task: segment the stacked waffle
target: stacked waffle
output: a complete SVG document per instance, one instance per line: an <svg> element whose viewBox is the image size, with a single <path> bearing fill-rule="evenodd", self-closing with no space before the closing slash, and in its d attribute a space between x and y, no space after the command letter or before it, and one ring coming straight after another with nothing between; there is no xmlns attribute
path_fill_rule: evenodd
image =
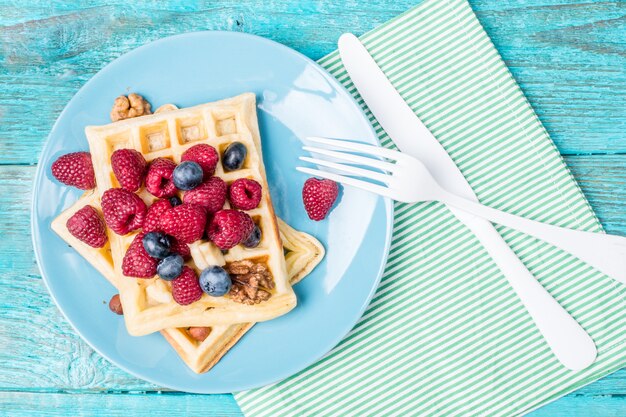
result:
<svg viewBox="0 0 626 417"><path fill-rule="evenodd" d="M167 111L86 129L97 183L96 190L85 195L75 204L60 215L52 224L53 229L83 256L119 290L127 328L130 334L139 335L160 331L195 373L207 371L233 346L256 321L268 320L286 313L295 306L296 300L291 285L304 277L317 265L324 255L323 247L313 237L293 229L275 217L270 199L263 161L256 112L255 98L253 94L244 94L233 98L184 109L176 109L170 106ZM139 230L120 235L107 228L108 241L104 247L94 248L84 243L69 233L66 226L67 222L78 210L88 205L100 210L100 199L107 190L120 186L113 171L110 156L118 149L133 149L141 153L147 162L163 157L179 164L184 151L198 144L210 144L221 155L228 146L237 142L247 147L247 155L240 169L227 172L219 163L214 173L228 184L240 178L252 179L262 186L262 197L257 207L246 212L261 231L261 241L253 248L237 245L223 252L212 242L202 239L189 243L191 259L185 264L199 274L205 268L216 265L229 270L229 265L263 265L264 272L272 281L272 285L264 289L270 293L268 298L252 303L243 303L229 294L219 297L203 294L200 299L187 305L180 305L172 297L171 283L157 276L150 278L134 278L124 275L122 266L125 254ZM198 326L208 328L203 340L192 337L187 329ZM142 188L136 192L148 206L157 199Z"/></svg>

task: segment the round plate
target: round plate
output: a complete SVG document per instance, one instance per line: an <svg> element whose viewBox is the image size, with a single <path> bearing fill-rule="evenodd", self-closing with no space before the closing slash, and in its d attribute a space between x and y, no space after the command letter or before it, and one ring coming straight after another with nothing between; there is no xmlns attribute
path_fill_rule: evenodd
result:
<svg viewBox="0 0 626 417"><path fill-rule="evenodd" d="M354 189L344 189L340 202L325 221L317 222L309 220L301 202L301 189L306 177L295 170L303 153L301 139L311 135L350 138L376 144L376 136L361 109L339 83L314 62L285 46L260 37L230 32L197 32L171 37L148 44L117 59L94 76L69 102L54 126L41 156L35 183L32 211L33 239L37 260L50 293L62 312L84 340L104 357L134 375L163 387L196 393L225 393L257 387L284 379L313 363L335 346L356 323L373 295L381 276L390 243L393 211L391 201ZM136 92L145 96L155 109L162 104L171 103L184 107L229 97L245 92L256 92L264 158L276 214L293 226L318 238L328 250L324 261L296 287L298 306L286 315L257 325L209 372L199 375L190 371L161 335L157 333L142 337L128 336L123 320L110 312L106 303L116 290L50 229L50 222L62 211L79 198L81 191L61 185L50 174L51 162L64 153L89 149L83 130L86 126L109 123L109 112L115 97L125 92Z"/></svg>

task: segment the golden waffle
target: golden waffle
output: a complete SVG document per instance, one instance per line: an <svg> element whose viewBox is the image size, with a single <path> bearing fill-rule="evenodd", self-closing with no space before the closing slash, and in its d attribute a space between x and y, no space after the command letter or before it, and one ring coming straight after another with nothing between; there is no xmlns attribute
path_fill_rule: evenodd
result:
<svg viewBox="0 0 626 417"><path fill-rule="evenodd" d="M231 347L252 327L253 323L214 326L205 340L200 342L191 338L186 328L172 328L160 330L164 337L174 348L188 366L195 372L200 373L205 372L212 368ZM94 248L82 242L70 234L66 227L67 220L77 211L86 205L90 205L100 210L99 198L95 192L88 192L73 205L62 213L52 223L52 228L64 241L70 245L104 276L111 284L118 288L120 280L129 279L125 277L121 277L115 273L112 257L110 255L110 246L108 242L103 248ZM295 284L311 272L324 257L324 248L316 239L305 233L297 231L278 218L279 231L285 250L285 259L290 283Z"/></svg>
<svg viewBox="0 0 626 417"><path fill-rule="evenodd" d="M253 306L232 301L229 296L213 297L204 294L200 300L186 306L179 305L172 299L169 282L157 278L143 279L124 277L121 270L122 259L136 232L121 237L109 231L111 254L116 274L120 276L119 287L127 329L131 335L143 335L169 327L210 326L268 320L286 313L296 305L296 298L289 283L277 224L269 194L263 161L256 112L255 96L250 92L233 98L183 109L174 110L122 121L103 126L86 127L98 187L97 192L100 197L107 189L119 186L111 168L110 156L116 149L127 148L139 150L148 162L158 157L168 158L178 163L183 152L193 145L205 143L215 147L220 155L229 144L237 141L246 145L248 154L242 169L225 173L220 162L215 173L228 183L242 177L255 179L263 186L263 195L260 205L256 209L247 211L262 230L262 241L257 248L249 249L239 245L224 254L211 242L201 240L190 244L192 261L189 265L198 272L210 265L217 265L245 259L265 262L273 278L275 286L269 299ZM144 190L139 194L148 204L155 199Z"/></svg>

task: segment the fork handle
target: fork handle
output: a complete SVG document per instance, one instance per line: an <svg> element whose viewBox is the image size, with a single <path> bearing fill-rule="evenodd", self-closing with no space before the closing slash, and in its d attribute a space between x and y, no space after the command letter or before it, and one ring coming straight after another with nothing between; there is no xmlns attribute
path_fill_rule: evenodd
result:
<svg viewBox="0 0 626 417"><path fill-rule="evenodd" d="M532 236L551 244L577 257L608 276L622 283L626 283L626 238L614 235L575 230L543 223L504 212L458 196L443 190L441 201L452 206L493 222Z"/></svg>

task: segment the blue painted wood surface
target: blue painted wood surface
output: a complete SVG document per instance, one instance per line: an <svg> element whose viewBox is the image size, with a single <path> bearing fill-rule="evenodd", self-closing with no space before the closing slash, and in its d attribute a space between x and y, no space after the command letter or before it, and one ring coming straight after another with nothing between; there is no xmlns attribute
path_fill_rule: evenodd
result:
<svg viewBox="0 0 626 417"><path fill-rule="evenodd" d="M237 416L241 414L231 395L203 396L169 392L128 375L93 352L72 330L48 297L35 264L29 234L29 198L38 156L49 130L65 104L85 82L112 59L150 41L177 33L210 29L243 31L268 37L291 46L316 60L334 49L337 37L344 31L362 34L416 4L420 0L352 0L340 2L330 0L160 1L90 1L0 0L0 415L196 415ZM522 0L471 0L471 4L563 154L608 232L626 234L626 3L622 1ZM626 416L626 370L622 370L531 413L533 417L588 416Z"/></svg>

